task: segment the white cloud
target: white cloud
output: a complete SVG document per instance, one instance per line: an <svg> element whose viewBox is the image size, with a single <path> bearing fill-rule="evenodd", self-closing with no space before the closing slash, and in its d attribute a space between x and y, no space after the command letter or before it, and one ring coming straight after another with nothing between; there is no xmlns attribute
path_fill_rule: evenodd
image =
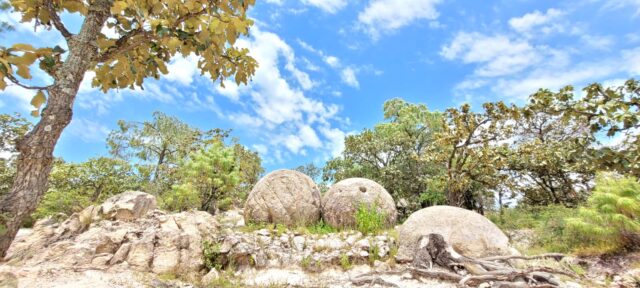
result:
<svg viewBox="0 0 640 288"><path fill-rule="evenodd" d="M328 55L330 56L325 56L323 59L323 61L333 68L337 68L340 67L340 61L337 57Z"/></svg>
<svg viewBox="0 0 640 288"><path fill-rule="evenodd" d="M600 50L609 50L613 46L615 41L612 37L604 36L597 36L585 34L581 36L581 40L589 47Z"/></svg>
<svg viewBox="0 0 640 288"><path fill-rule="evenodd" d="M348 2L345 0L302 0L302 3L306 5L314 6L328 13L334 14L335 13L342 9L346 6Z"/></svg>
<svg viewBox="0 0 640 288"><path fill-rule="evenodd" d="M263 156L267 154L269 150L267 146L263 144L255 144L251 147L261 155L263 155Z"/></svg>
<svg viewBox="0 0 640 288"><path fill-rule="evenodd" d="M341 78L343 82L350 86L357 88L359 87L359 82L357 79L356 75L356 71L351 67L347 67L342 70L341 74Z"/></svg>
<svg viewBox="0 0 640 288"><path fill-rule="evenodd" d="M527 42L523 40L514 40L504 35L498 35L492 36L476 33L470 33L460 32L455 37L453 41L447 45L443 47L440 53L443 57L449 60L460 60L464 63L471 63L480 64L474 73L478 76L491 77L505 75L514 73L522 70L541 60L541 53Z"/></svg>
<svg viewBox="0 0 640 288"><path fill-rule="evenodd" d="M364 10L359 13L358 17L358 21L373 39L377 39L381 34L391 32L405 26L409 25L418 20L434 20L438 18L439 14L436 7L442 0L372 0Z"/></svg>
<svg viewBox="0 0 640 288"><path fill-rule="evenodd" d="M270 157L282 160L289 153L296 155L303 155L307 148L322 151L328 150L322 144L325 140L316 130L319 125L332 127L330 123L338 120L338 106L324 103L319 100L306 96L304 92L315 84L310 77L296 66L296 57L293 49L277 35L273 33L254 28L252 32L252 37L238 40L237 45L243 48L249 48L251 56L255 58L260 64L252 80L249 85L231 88L229 82L228 94L236 96L237 102L242 103L242 111L227 116L228 119L255 132L259 136L268 139L268 143L260 144L269 146ZM315 49L309 45L305 48L305 42L298 41L303 48L308 50ZM288 153L279 152L283 147Z"/></svg>
<svg viewBox="0 0 640 288"><path fill-rule="evenodd" d="M97 122L90 120L82 118L74 117L66 131L66 132L78 138L86 143L100 143L104 142L106 138L110 131L107 127Z"/></svg>
<svg viewBox="0 0 640 288"><path fill-rule="evenodd" d="M520 17L511 18L509 21L509 25L515 30L519 32L524 33L531 32L535 28L542 27L546 26L549 30L550 28L555 26L548 26L547 25L564 15L564 13L558 9L550 8L544 13L537 10L526 14Z"/></svg>
<svg viewBox="0 0 640 288"><path fill-rule="evenodd" d="M190 85L194 81L194 76L199 75L199 71L197 67L198 57L192 54L187 57L178 56L174 57L171 61L167 66L168 74L163 76L163 78L170 81L174 81L186 86Z"/></svg>
<svg viewBox="0 0 640 288"><path fill-rule="evenodd" d="M634 16L639 16L640 14L640 0L607 0L603 2L605 2L605 6L604 7L608 9L619 9L628 7L632 9L635 9L634 14Z"/></svg>

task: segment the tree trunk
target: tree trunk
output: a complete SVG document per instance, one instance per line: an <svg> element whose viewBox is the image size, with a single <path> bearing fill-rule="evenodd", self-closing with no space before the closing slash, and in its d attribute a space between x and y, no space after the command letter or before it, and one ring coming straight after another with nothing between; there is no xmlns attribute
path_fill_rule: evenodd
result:
<svg viewBox="0 0 640 288"><path fill-rule="evenodd" d="M68 40L69 53L67 58L60 68L55 72L53 85L48 89L48 98L47 105L43 111L40 120L30 132L18 143L17 148L20 153L17 160L17 173L10 191L1 198L0 205L0 257L4 258L24 218L28 217L36 208L48 188L48 179L52 166L54 148L63 130L70 122L72 118L72 108L74 100L85 73L89 68L98 51L95 43L96 39L109 15L113 0L98 0L93 1L79 33Z"/></svg>

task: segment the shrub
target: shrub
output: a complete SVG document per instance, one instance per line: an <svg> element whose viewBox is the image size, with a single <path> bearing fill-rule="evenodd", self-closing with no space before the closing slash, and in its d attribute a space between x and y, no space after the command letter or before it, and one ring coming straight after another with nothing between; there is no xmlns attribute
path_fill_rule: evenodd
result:
<svg viewBox="0 0 640 288"><path fill-rule="evenodd" d="M356 229L364 234L375 233L383 229L384 227L386 215L375 208L364 204L361 204L356 212L355 218L356 224Z"/></svg>
<svg viewBox="0 0 640 288"><path fill-rule="evenodd" d="M171 191L163 194L160 198L160 205L164 210L171 211L183 211L200 208L201 202L200 193L189 184L183 184L181 185L175 185Z"/></svg>
<svg viewBox="0 0 640 288"><path fill-rule="evenodd" d="M596 254L615 253L638 248L640 244L640 184L635 179L627 177L616 177L604 174L598 176L596 180L596 187L586 205L580 209L577 217L567 219L567 225L572 236L582 244L577 251L585 254Z"/></svg>
<svg viewBox="0 0 640 288"><path fill-rule="evenodd" d="M572 208L568 208L560 205L551 205L549 206L525 206L503 210L503 214L496 213L490 213L486 216L504 231L508 231L524 229L529 229L534 230L535 239L532 239L532 245L529 249L537 252L541 251L548 252L570 252L577 243L567 235L565 219L576 214L576 209Z"/></svg>

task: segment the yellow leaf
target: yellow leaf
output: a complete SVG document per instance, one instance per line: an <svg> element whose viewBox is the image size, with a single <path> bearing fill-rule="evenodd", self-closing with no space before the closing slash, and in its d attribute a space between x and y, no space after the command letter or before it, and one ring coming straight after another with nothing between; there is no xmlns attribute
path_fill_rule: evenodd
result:
<svg viewBox="0 0 640 288"><path fill-rule="evenodd" d="M0 77L0 90L4 90L6 88L6 84L3 78L4 77Z"/></svg>
<svg viewBox="0 0 640 288"><path fill-rule="evenodd" d="M42 91L38 91L36 95L33 98L30 103L33 106L37 109L39 110L40 107L46 102L46 98L43 92Z"/></svg>
<svg viewBox="0 0 640 288"><path fill-rule="evenodd" d="M32 51L36 49L31 45L27 44L17 43L19 44L14 44L12 47L13 49L23 51Z"/></svg>
<svg viewBox="0 0 640 288"><path fill-rule="evenodd" d="M28 66L24 65L17 65L18 68L16 72L19 76L25 79L31 79L30 70Z"/></svg>
<svg viewBox="0 0 640 288"><path fill-rule="evenodd" d="M32 110L30 114L31 114L32 117L39 117L39 110Z"/></svg>
<svg viewBox="0 0 640 288"><path fill-rule="evenodd" d="M126 2L122 1L118 1L114 2L113 6L111 9L111 13L114 14L119 14L124 10L126 9L128 5Z"/></svg>

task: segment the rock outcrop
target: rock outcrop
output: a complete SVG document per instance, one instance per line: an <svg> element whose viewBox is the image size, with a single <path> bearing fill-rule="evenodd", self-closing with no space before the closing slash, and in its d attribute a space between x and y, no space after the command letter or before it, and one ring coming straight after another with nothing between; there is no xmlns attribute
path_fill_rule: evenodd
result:
<svg viewBox="0 0 640 288"><path fill-rule="evenodd" d="M374 209L385 217L384 223L386 227L391 227L395 225L397 214L395 203L393 199L384 187L372 180L361 178L350 178L338 182L331 186L329 190L323 196L322 208L323 218L325 222L334 227L345 228L354 228L356 225L356 212L362 205L367 209Z"/></svg>
<svg viewBox="0 0 640 288"><path fill-rule="evenodd" d="M320 216L321 202L319 189L311 178L299 172L291 170L278 170L268 174L259 181L254 187L250 193L244 207L245 222L277 223L290 226L305 225L313 223L319 220Z"/></svg>
<svg viewBox="0 0 640 288"><path fill-rule="evenodd" d="M193 211L171 214L158 210L154 210L156 201L152 195L140 192L126 192L108 199L105 203L96 207L91 206L79 213L75 213L61 224L49 219L40 220L35 224L31 234L14 241L5 260L14 264L22 264L54 262L62 268L80 269L90 267L97 269L133 270L158 274L169 273L178 273L182 275L197 274L205 267L202 255L202 242L212 238L217 229L214 217L208 213L200 211Z"/></svg>
<svg viewBox="0 0 640 288"><path fill-rule="evenodd" d="M470 257L482 257L500 255L509 255L518 252L510 247L508 238L495 224L480 214L461 208L449 206L433 206L414 212L398 229L400 247L396 258L400 261L412 261L417 241L420 236L434 233L442 235L445 241L461 254Z"/></svg>

